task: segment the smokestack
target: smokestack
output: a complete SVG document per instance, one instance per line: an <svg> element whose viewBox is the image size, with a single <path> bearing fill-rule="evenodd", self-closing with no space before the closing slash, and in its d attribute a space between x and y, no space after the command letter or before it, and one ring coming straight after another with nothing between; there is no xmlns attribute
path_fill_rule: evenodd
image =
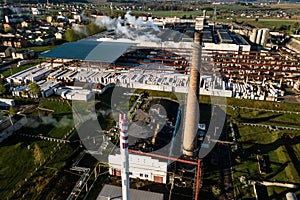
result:
<svg viewBox="0 0 300 200"><path fill-rule="evenodd" d="M199 107L199 93L200 71L200 64L201 60L200 56L201 52L200 33L196 31L194 37L193 51L192 58L192 65L190 71L190 78L188 91L187 102L186 112L185 117L185 121L183 141L183 154L187 156L194 156L195 148L195 139L198 129L198 125L200 116Z"/></svg>
<svg viewBox="0 0 300 200"><path fill-rule="evenodd" d="M127 115L125 114L120 114L119 117L120 138L120 150L122 162L121 176L122 182L122 200L130 200L129 185L129 165L128 146L128 124Z"/></svg>

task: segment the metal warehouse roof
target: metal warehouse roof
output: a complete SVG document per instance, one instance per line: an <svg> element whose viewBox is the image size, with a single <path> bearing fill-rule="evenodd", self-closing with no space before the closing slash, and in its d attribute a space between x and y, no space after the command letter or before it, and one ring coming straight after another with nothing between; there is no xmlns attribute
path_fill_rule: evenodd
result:
<svg viewBox="0 0 300 200"><path fill-rule="evenodd" d="M68 43L57 47L52 50L47 52L41 53L41 56L47 58L60 58L71 59L91 61L111 63L118 59L122 55L126 52L126 50L135 43L128 43L99 41L83 40L74 42Z"/></svg>
<svg viewBox="0 0 300 200"><path fill-rule="evenodd" d="M111 185L109 185L105 184L101 192L97 198L97 200L104 200L111 199L118 200L122 200L122 188L117 186ZM138 190L134 189L130 189L130 199L133 200L163 200L163 194L153 192Z"/></svg>

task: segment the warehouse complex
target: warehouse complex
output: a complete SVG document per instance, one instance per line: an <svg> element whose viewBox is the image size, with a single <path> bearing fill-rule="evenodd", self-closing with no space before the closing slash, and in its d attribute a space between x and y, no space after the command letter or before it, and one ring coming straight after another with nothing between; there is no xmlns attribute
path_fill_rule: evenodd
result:
<svg viewBox="0 0 300 200"><path fill-rule="evenodd" d="M134 41L127 38L123 35L117 35L110 31L101 34L101 39L96 37L62 45L49 52L43 53L42 56L51 59L51 63L43 63L7 78L8 82L18 85L31 82L37 82L43 80L53 80L53 86L50 82L43 86L43 91L52 88L57 88L56 82L82 82L100 84L104 87L109 84L116 84L124 87L186 93L189 80L193 40L193 29L190 28L182 32L162 28L159 32L150 32L157 39L153 41ZM207 95L276 101L281 96L285 94L281 87L283 83L290 85L297 89L299 85L297 64L299 64L299 58L289 56L279 52L251 52L251 46L242 36L232 32L226 26L203 25L200 84L200 93ZM260 38L268 32L259 29L256 38ZM17 95L22 88L15 88ZM52 92L46 92L45 97Z"/></svg>

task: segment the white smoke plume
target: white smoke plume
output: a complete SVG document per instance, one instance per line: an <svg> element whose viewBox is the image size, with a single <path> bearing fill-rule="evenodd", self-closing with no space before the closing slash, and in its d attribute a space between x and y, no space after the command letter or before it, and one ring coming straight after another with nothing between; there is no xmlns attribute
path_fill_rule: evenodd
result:
<svg viewBox="0 0 300 200"><path fill-rule="evenodd" d="M65 116L59 120L55 119L51 114L47 116L43 116L39 117L39 120L34 119L32 118L28 118L28 123L25 125L26 127L35 128L39 127L41 125L52 125L56 127L66 127L73 124L73 120L68 118Z"/></svg>
<svg viewBox="0 0 300 200"><path fill-rule="evenodd" d="M100 18L102 19L98 19L94 22L100 27L106 27L107 30L112 30L117 26L118 22L116 22L120 19L115 20L117 19L113 19L107 16L103 16L103 17Z"/></svg>
<svg viewBox="0 0 300 200"><path fill-rule="evenodd" d="M86 36L88 35L88 32L86 27L85 26L81 26L77 24L73 24L72 27L73 30L77 33L82 34Z"/></svg>
<svg viewBox="0 0 300 200"><path fill-rule="evenodd" d="M130 15L130 12L127 12L123 20L119 17L120 18L115 18L113 19L107 16L98 19L94 22L99 26L104 27L108 30L114 30L115 34L118 35L123 35L130 39L137 41L148 41L161 42L161 39L157 37L156 33L160 32L159 28L152 22L150 21L144 22L142 18L140 17L136 18L135 16Z"/></svg>
<svg viewBox="0 0 300 200"><path fill-rule="evenodd" d="M81 21L90 21L90 20L82 11L80 14Z"/></svg>

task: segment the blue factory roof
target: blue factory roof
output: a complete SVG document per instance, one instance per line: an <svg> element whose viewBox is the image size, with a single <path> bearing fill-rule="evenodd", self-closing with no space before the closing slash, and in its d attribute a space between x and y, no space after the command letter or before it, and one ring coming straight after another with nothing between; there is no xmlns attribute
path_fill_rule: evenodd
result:
<svg viewBox="0 0 300 200"><path fill-rule="evenodd" d="M133 43L113 42L99 41L83 40L69 43L57 47L52 50L47 52L41 53L41 57L50 58L55 58L53 59L60 58L71 59L91 61L111 63L118 59L122 55L126 52L126 50L133 45Z"/></svg>

